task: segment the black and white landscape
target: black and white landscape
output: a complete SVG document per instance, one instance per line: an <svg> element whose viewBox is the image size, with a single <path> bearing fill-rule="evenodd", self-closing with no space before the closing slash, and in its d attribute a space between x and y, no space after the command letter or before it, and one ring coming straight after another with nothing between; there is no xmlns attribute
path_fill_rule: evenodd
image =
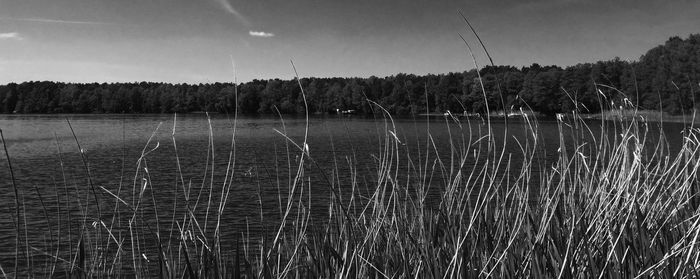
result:
<svg viewBox="0 0 700 279"><path fill-rule="evenodd" d="M157 0L0 0L0 203L0 275L4 278L641 278L697 278L700 271L700 137L697 113L700 101L700 1L471 0L467 1Z"/></svg>

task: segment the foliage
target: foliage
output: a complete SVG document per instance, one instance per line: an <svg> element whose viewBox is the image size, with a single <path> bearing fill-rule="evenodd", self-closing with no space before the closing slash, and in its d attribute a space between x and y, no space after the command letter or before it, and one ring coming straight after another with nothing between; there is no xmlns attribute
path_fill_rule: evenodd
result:
<svg viewBox="0 0 700 279"><path fill-rule="evenodd" d="M411 142L402 142L389 109L408 113L431 103L438 108L444 96L427 95L416 76L400 75L390 83L374 78L368 79L368 85L392 93L360 99L356 88L330 78L332 91L349 97L323 100L337 106L365 102L383 124L377 154L358 154L338 160L329 174L318 163L306 137L294 140L278 130L287 143L287 157L279 159L278 177L289 177L283 181L257 180L259 188L287 188L278 192L279 219L265 221L261 231L241 233L235 241L222 237L222 232L232 225L219 222L234 187L237 113L233 120L231 148L223 185L202 184L198 194L191 195L192 183L184 180L177 149L176 124L172 129L173 162L148 162L152 164L176 164L172 187L184 202L172 202L172 215L160 213L146 161L159 144L148 141L137 162L131 192L125 186L115 191L91 183L91 165L75 136L89 185L73 195L55 188L56 206L42 204L48 230L29 232L19 211L27 212L22 201L27 190L14 184L15 202L16 248L11 266L0 266L5 277L64 276L81 278L146 277L173 278L407 278L504 277L561 278L645 277L658 278L697 278L700 265L700 129L686 126L678 152L671 152L661 129L657 130L634 110L647 96L633 99L609 93L625 94L625 89L592 85L593 93L574 73L613 73L626 64L615 60L605 67L579 65L571 72L536 65L521 73L511 73L495 86L508 93L522 78L522 98L509 98L543 110L556 111L546 100L570 101L571 115L557 115L558 135L541 135L537 120L525 114L520 122L492 127L490 118L474 120L445 115L445 123L454 130L447 146L437 146L429 131L419 156L412 155ZM279 80L239 86L264 95L257 110L263 114L273 109L294 110L300 98L305 111L311 111L303 87L319 80L305 80L296 91ZM152 92L174 96L144 101L142 105L181 110L184 104L214 108L244 102L221 95L202 95L217 102L203 102L162 83ZM452 88L459 85L470 94L476 87L495 88L487 73L500 69L486 68L482 79L462 79L462 83L436 79L423 87ZM319 183L333 193L320 221L313 217L311 183ZM632 117L590 123L579 114L595 109L615 113L632 112ZM84 100L110 107L128 107L128 103L102 96ZM17 100L23 104L51 99L51 83L42 85L35 100ZM204 176L215 176L213 164L214 148L211 137ZM557 154L543 154L543 141L555 137L559 140ZM357 162L366 155L374 162L367 174L359 173ZM555 95L555 85L563 81L579 90L564 91L565 96ZM28 236L45 237L49 234L44 246L29 246ZM78 227L62 234L61 215ZM632 74L609 79L610 84L630 82ZM58 224L53 227L47 208L57 208ZM78 208L83 216L71 221L71 208ZM498 103L490 90L483 103ZM341 176L339 164L347 164L348 175ZM324 180L312 179L312 172L321 173ZM395 106L387 108L372 100L384 101ZM11 156L3 149L11 172ZM654 55L642 57L641 66Z"/></svg>
<svg viewBox="0 0 700 279"><path fill-rule="evenodd" d="M700 35L696 34L684 39L673 37L663 45L651 49L636 62L629 62L618 59L574 65L564 68L534 64L528 67L488 66L480 70L491 111L517 109L527 104L535 111L547 114L570 112L576 107L587 113L600 113L598 90L609 96L611 101L619 105L626 98L641 109L663 111L674 114L689 113L694 107L696 94L700 91ZM212 112L231 113L235 111L233 92L234 85L229 83L200 84L130 83L104 84L69 84L54 82L27 82L0 86L0 113L155 113ZM381 78L306 78L301 80L302 86L309 92L308 106L311 113L334 113L338 110L354 110L358 113L371 114L371 107L364 101L365 96L381 105L394 115L405 115L429 112L485 112L486 108L476 70L458 73L418 75L402 74ZM300 114L305 112L297 82L293 80L255 80L237 85L241 112L246 114L257 113L267 114L279 112L286 114ZM499 96L502 92L504 100L502 105Z"/></svg>
<svg viewBox="0 0 700 279"><path fill-rule="evenodd" d="M441 278L468 277L601 278L610 276L695 278L700 267L700 198L700 129L688 127L679 153L670 153L662 134L650 133L650 125L641 117L593 123L584 120L577 114L558 118L559 151L554 155L555 161L541 161L543 139L554 135L540 135L537 121L526 116L522 122L510 124L512 132L494 129L488 121L444 117L447 124L456 129L446 151L425 141L420 157L410 156L411 144L402 142L386 109L374 104L383 120L382 141L377 154L358 154L346 159L350 176L341 175L338 163L322 182L310 179L314 171L323 173L305 139L288 139L287 159L279 158L288 168L277 176L288 177L285 191L279 193L279 219L262 222L268 225L253 233L242 233L232 241L221 233L237 225L219 222L235 186L235 132L228 167L223 185L203 185L198 194L192 195L192 183L183 181L179 160L149 164L178 164L172 186L182 198L172 204L172 214L152 210L161 202L152 198L154 189L146 162L155 143L148 141L138 162L131 192L127 188L114 191L91 184L72 198L67 191L55 207L80 233L61 233L61 220L54 228L44 207L50 240L42 247L21 243L21 218L17 212L17 244L14 261L16 274L5 262L4 271L12 277L64 275L72 277L249 278L370 278L399 277ZM311 183L321 183L333 193L323 218L313 217ZM368 174L359 174L357 162L364 155L376 159ZM85 216L70 222L70 207L78 207ZM278 187L280 182L257 180L263 190ZM614 112L606 97L601 97L600 105ZM176 129L173 125L173 152L177 154ZM84 156L86 176L90 177L88 158ZM91 188L100 192L102 198L88 194ZM629 110L634 106L628 100L622 109ZM25 226L24 236L47 232L27 232ZM215 175L213 167L203 175ZM56 198L64 192L56 188ZM514 141L498 140L512 136ZM21 202L16 198L18 213Z"/></svg>

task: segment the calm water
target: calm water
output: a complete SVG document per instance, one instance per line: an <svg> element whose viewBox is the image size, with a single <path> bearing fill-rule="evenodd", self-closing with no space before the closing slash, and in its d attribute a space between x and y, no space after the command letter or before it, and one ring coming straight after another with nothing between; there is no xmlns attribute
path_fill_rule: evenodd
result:
<svg viewBox="0 0 700 279"><path fill-rule="evenodd" d="M213 203L218 206L218 194L227 178L227 169L232 169L232 190L222 218L224 239L251 229L251 224L259 224L261 214L272 223L279 214L279 193L286 196L291 168L294 173L300 152L275 130L286 133L289 138L299 143L303 141L306 123L303 118L258 118L240 117L236 125L234 167L228 167L231 153L233 120L221 115L213 115L209 123L205 115L179 115L175 123L172 115L0 115L0 127L3 131L19 188L25 204L23 215L26 220L31 244L38 247L56 235L59 224L65 234L68 229L68 211L72 220L72 234L78 234L81 221L112 220L115 199L99 187L119 195L127 203L133 204L145 178L151 181L143 197L143 208L154 209L163 224L155 225L167 235L174 206L180 205L175 214L179 219L186 200L183 191L189 192L189 201L194 204L199 196L197 211L203 215L210 187L214 194ZM377 173L377 158L382 156L385 136L389 123L381 119L354 117L329 117L310 119L308 139L309 153L316 162L307 164L308 179L305 184L313 196L311 207L322 214L326 212L331 193L331 180L347 193L352 181L357 181L359 193L368 193ZM423 119L395 119L396 135L401 142L399 170L414 176L407 164L408 155L414 163L425 162L427 131L431 134L434 142L429 153L429 168L439 157L449 168L450 144L461 146L461 140L475 140L487 128L482 121L463 122L461 127L438 117L430 121ZM5 154L0 151L0 201L0 259L12 258L14 251L14 196ZM540 157L544 166L553 163L559 143L557 122L539 121L542 146ZM665 131L674 146L678 146L682 124L666 124ZM521 141L527 138L523 122L516 120L510 126L511 136ZM518 166L520 149L513 139L506 151L514 154L512 165ZM83 164L78 146L65 119L69 119L86 158L87 171ZM442 172L437 168L430 182L438 189L442 182ZM504 124L494 119L494 130L502 131ZM174 125L177 148L177 158L172 136ZM47 229L47 218L53 229L53 235ZM92 193L88 176L97 190ZM93 195L101 202L99 212ZM10 263L3 261L2 265L6 271ZM148 154L139 162L143 150ZM475 162L467 162L466 168L470 168ZM146 216L145 220L154 221L153 216ZM178 173L178 156L182 175ZM260 226L253 226L253 230L260 230ZM350 167L356 170L356 177Z"/></svg>

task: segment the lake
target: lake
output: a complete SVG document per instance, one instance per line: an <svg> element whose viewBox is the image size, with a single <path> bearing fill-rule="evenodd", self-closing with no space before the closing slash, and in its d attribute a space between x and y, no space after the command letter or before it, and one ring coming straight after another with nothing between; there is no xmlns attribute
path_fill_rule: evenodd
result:
<svg viewBox="0 0 700 279"><path fill-rule="evenodd" d="M307 152L311 159L304 164L304 179L297 183L312 196L309 207L318 222L322 223L335 188L341 197L354 192L369 198L384 166L402 174L406 181L393 181L409 188L419 179L432 186L428 197L438 197L442 188L460 164L456 155L467 154L463 169L485 162L486 155L477 153L473 147L486 145L487 122L481 119L461 119L459 123L442 117L397 119L336 116L310 118L308 123L307 148L303 144L308 122L301 117L239 117L236 121L224 115L187 114L175 115L1 115L0 120L21 199L24 203L21 213L29 244L36 249L29 252L39 258L56 244L57 235L63 235L61 247L75 247L85 223L123 231L135 207L142 210L137 225L147 225L168 241L180 238L177 227L189 210L202 221L197 228L211 233L219 220L223 239L232 240L243 234L269 233L279 219L295 176L302 153ZM3 202L0 212L0 256L4 270L13 265L15 233L14 191L4 151L0 163L0 198ZM558 158L560 128L567 137L580 131L552 120L540 120L537 157L542 173ZM521 146L534 139L529 135L527 121L516 119L510 121L504 158L516 169L522 161ZM663 128L672 151L678 151L683 124L665 124ZM492 122L497 149L501 147L505 122L495 118ZM214 216L221 203L222 190L229 193L220 220ZM649 124L650 139L658 138L658 124ZM592 131L598 135L601 123L591 120ZM472 150L463 148L473 142ZM586 148L596 148L590 141ZM570 151L574 143L566 143ZM606 129L618 129L612 125Z"/></svg>

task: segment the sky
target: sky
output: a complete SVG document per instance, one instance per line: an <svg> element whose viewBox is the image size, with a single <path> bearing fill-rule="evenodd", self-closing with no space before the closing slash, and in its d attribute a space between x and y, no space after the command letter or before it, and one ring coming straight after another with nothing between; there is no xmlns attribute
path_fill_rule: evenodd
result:
<svg viewBox="0 0 700 279"><path fill-rule="evenodd" d="M386 76L398 73L435 74L469 70L475 67L459 34L477 51L477 63L482 66L488 61L477 47L478 42L458 13L463 13L476 29L497 64L523 66L534 63L565 66L619 57L625 60L636 60L648 49L661 44L672 36L686 37L692 33L700 33L700 0L624 0L614 1L592 0L413 0L126 0L0 0L0 83L46 80L68 82L151 82L196 83L226 82L273 78L290 79L295 76L292 61L301 77L351 77Z"/></svg>

